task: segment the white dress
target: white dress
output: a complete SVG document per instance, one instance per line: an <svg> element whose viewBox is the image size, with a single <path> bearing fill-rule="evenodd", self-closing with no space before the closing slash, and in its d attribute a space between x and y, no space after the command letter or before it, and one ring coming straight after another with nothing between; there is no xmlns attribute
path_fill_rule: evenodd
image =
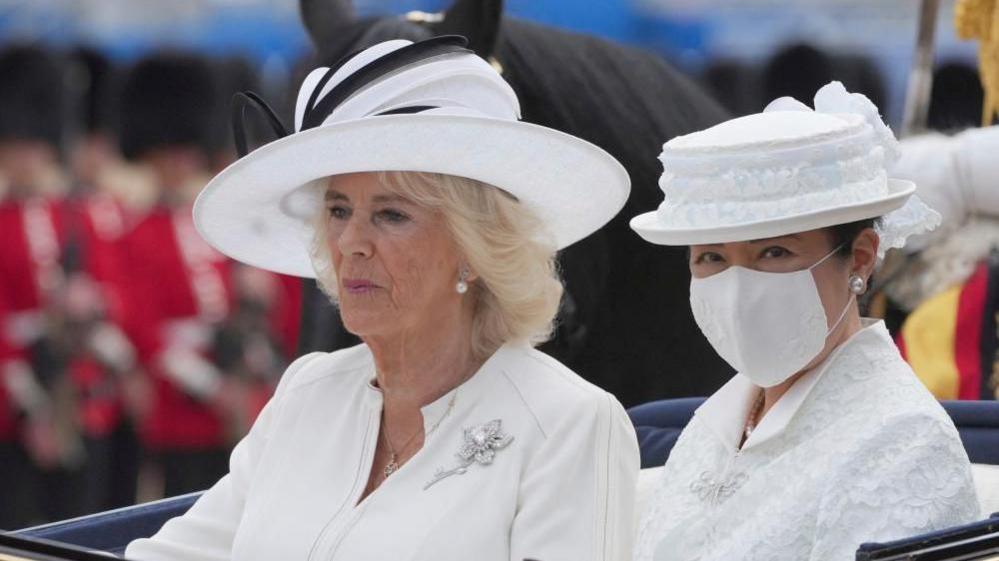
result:
<svg viewBox="0 0 999 561"><path fill-rule="evenodd" d="M370 383L375 369L369 349L363 345L330 354L316 353L299 358L285 373L275 394L247 436L234 448L228 473L183 516L169 521L153 538L133 541L125 556L139 561L174 560L468 561L521 561L526 558L544 561L619 561L630 557L634 525L634 492L639 464L636 434L623 408L612 395L589 384L555 360L527 346L509 345L500 349L466 383L422 409L427 437L423 448L363 501L358 502L370 474L379 427L383 394ZM465 463L456 455L463 448L476 457ZM497 420L492 434L475 430ZM439 469L454 473L434 481Z"/></svg>
<svg viewBox="0 0 999 561"><path fill-rule="evenodd" d="M763 419L742 448L738 449L746 416L759 391L748 379L738 374L698 409L671 452L655 495L640 524L635 560L640 561L781 561L852 561L860 543L900 538L975 520L980 514L967 456L953 423L900 356L883 323L865 322L865 327L837 349L822 364L797 381Z"/></svg>

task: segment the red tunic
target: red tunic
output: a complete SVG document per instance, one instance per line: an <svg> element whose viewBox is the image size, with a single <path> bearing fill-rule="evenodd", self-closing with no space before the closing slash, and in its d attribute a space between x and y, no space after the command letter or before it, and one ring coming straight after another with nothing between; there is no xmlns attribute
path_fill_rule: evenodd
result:
<svg viewBox="0 0 999 561"><path fill-rule="evenodd" d="M167 376L159 362L162 354L173 344L209 357L212 332L216 324L225 318L231 306L230 263L203 241L194 228L190 207L174 210L156 207L124 237L123 253L130 279L128 283L129 305L128 331L137 348L140 360L151 377L154 393L153 408L140 431L145 442L153 450L198 449L222 446L225 442L223 419L212 406L189 395Z"/></svg>
<svg viewBox="0 0 999 561"><path fill-rule="evenodd" d="M115 325L123 326L127 312L122 288L126 277L123 267L120 244L125 230L126 216L120 205L109 195L96 193L86 198L67 202L66 207L67 238L73 240L82 256L78 266L98 284L108 319ZM119 380L88 353L74 358L69 366L69 374L78 395L78 421L86 435L96 438L106 437L120 423L124 413Z"/></svg>
<svg viewBox="0 0 999 561"><path fill-rule="evenodd" d="M101 287L109 318L118 325L123 324L126 313L122 286L127 276L123 267L120 245L126 228L127 217L120 204L107 194L95 194L83 200L71 202L67 205L68 211L72 213L70 223L74 228L83 245L83 258L82 267Z"/></svg>
<svg viewBox="0 0 999 561"><path fill-rule="evenodd" d="M42 317L52 287L59 287L65 276L64 266L67 251L73 251L79 258L74 272L87 275L98 284L104 305L111 321L120 321L125 313L121 293L120 237L124 230L124 217L118 204L106 195L95 195L88 198L63 201L54 201L38 198L0 203L0 296L7 313L0 336L7 348L7 359L27 360L30 345L45 335ZM95 437L107 434L119 422L122 410L114 376L87 356L74 357L68 369L80 398L80 423L85 433ZM5 393L0 393L0 440L14 438L17 431L15 412Z"/></svg>
<svg viewBox="0 0 999 561"><path fill-rule="evenodd" d="M27 360L29 346L44 334L43 309L45 292L59 283L62 272L59 263L61 255L61 213L57 204L36 197L25 201L0 200L0 302L0 306L4 311L0 332L5 360ZM17 437L17 412L4 385L0 383L0 441L11 441Z"/></svg>
<svg viewBox="0 0 999 561"><path fill-rule="evenodd" d="M25 353L29 344L43 334L41 314L44 305L45 292L59 285L62 273L59 261L62 255L62 230L64 214L58 204L37 198L25 201L0 201L0 284L0 292L3 296L8 317L3 333L15 354Z"/></svg>

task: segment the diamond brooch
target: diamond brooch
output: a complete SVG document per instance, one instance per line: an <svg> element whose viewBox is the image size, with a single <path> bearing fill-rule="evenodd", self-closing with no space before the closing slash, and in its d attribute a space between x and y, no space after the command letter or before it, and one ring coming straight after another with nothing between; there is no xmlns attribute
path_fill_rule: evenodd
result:
<svg viewBox="0 0 999 561"><path fill-rule="evenodd" d="M488 465L492 463L497 451L507 447L513 440L513 436L505 434L502 430L502 422L499 418L480 425L463 429L463 442L456 455L459 464L450 469L439 468L432 479L424 486L424 491L438 482L452 475L460 475L465 473L472 464Z"/></svg>

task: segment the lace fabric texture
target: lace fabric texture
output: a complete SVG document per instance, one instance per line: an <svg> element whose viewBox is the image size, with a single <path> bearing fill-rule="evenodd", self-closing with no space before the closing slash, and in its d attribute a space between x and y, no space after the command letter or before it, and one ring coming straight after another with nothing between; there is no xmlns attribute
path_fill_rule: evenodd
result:
<svg viewBox="0 0 999 561"><path fill-rule="evenodd" d="M670 189L658 210L661 219L678 227L696 228L708 224L721 227L771 220L806 214L810 210L868 203L886 195L887 179L883 171L872 179L839 185L834 190L824 186L822 176L839 174L840 170L830 167L825 169L813 168L786 168L749 173L738 171L728 172L710 181L698 181L711 188ZM725 196L719 192L725 190L740 192L738 197ZM718 192L717 196L703 196L712 192Z"/></svg>
<svg viewBox="0 0 999 561"><path fill-rule="evenodd" d="M940 226L942 219L940 214L925 204L915 193L908 200L905 205L883 217L876 230L880 238L878 253L879 258L883 258L886 252L891 249L900 249L904 247L909 236L924 234L935 229Z"/></svg>
<svg viewBox="0 0 999 561"><path fill-rule="evenodd" d="M847 92L840 82L832 82L818 91L814 99L815 111L822 113L837 114L853 114L862 116L875 133L876 142L883 152L883 165L890 167L898 161L901 153L899 144L891 130L883 121L876 106L865 95ZM878 254L882 258L889 249L902 249L910 236L924 234L937 228L941 223L941 215L916 196L912 195L905 205L883 217L877 231L881 239ZM800 103L792 107L785 97L772 103L772 110L786 110L809 111L808 107Z"/></svg>
<svg viewBox="0 0 999 561"><path fill-rule="evenodd" d="M860 331L836 356L781 434L738 452L730 447L696 415L675 445L648 511L641 518L635 561L782 560L851 561L860 543L901 538L975 520L980 514L967 456L951 420L902 361L886 330L880 325Z"/></svg>
<svg viewBox="0 0 999 561"><path fill-rule="evenodd" d="M658 221L675 229L695 229L749 225L794 217L807 216L816 212L877 203L891 196L888 172L900 156L899 143L881 117L876 106L865 95L847 92L841 82L833 82L818 90L814 100L815 110L792 98L780 98L772 102L762 113L804 112L829 115L843 121L842 130L825 136L817 134L803 137L792 146L765 145L731 149L704 147L675 146L676 139L667 143L660 157L665 169L658 185L666 197L657 210ZM940 225L941 215L912 195L904 206L883 216L878 229L881 240L879 258L891 249L903 247L909 236L926 233Z"/></svg>

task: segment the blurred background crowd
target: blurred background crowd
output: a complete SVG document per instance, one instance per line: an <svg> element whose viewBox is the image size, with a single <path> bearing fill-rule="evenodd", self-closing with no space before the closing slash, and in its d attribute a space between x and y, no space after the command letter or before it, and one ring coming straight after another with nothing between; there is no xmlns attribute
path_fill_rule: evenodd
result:
<svg viewBox="0 0 999 561"><path fill-rule="evenodd" d="M154 53L124 64L92 48L56 49L37 43L7 45L0 53L0 291L3 379L0 389L0 527L8 528L131 504L139 497L174 495L209 486L227 469L227 452L262 407L295 348L298 328L299 281L229 262L203 242L194 228L190 208L197 193L211 175L234 159L226 134L227 90L250 87L256 73L250 61L220 60L193 52Z"/></svg>
<svg viewBox="0 0 999 561"><path fill-rule="evenodd" d="M264 405L286 364L301 352L302 301L309 284L231 262L205 244L194 229L189 209L209 177L235 160L228 103L235 91L258 91L287 117L299 81L318 62L295 0L76 0L0 0L0 437L0 528L11 529L203 489L227 471L227 454ZM784 94L809 101L817 88L835 78L869 97L897 128L912 64L919 9L915 0L746 0L734 3L716 0L509 0L506 14L651 50L698 83L732 116L757 112L769 101ZM954 2L943 1L939 21L927 127L950 133L981 124L983 99L974 44L960 41L952 28ZM430 18L451 1L360 0L342 8L356 17ZM717 375L680 388L613 390L628 405L659 398L711 393L723 379ZM901 314L892 326L901 334L902 318L917 302L895 303ZM879 314L891 315L893 306L882 302Z"/></svg>

